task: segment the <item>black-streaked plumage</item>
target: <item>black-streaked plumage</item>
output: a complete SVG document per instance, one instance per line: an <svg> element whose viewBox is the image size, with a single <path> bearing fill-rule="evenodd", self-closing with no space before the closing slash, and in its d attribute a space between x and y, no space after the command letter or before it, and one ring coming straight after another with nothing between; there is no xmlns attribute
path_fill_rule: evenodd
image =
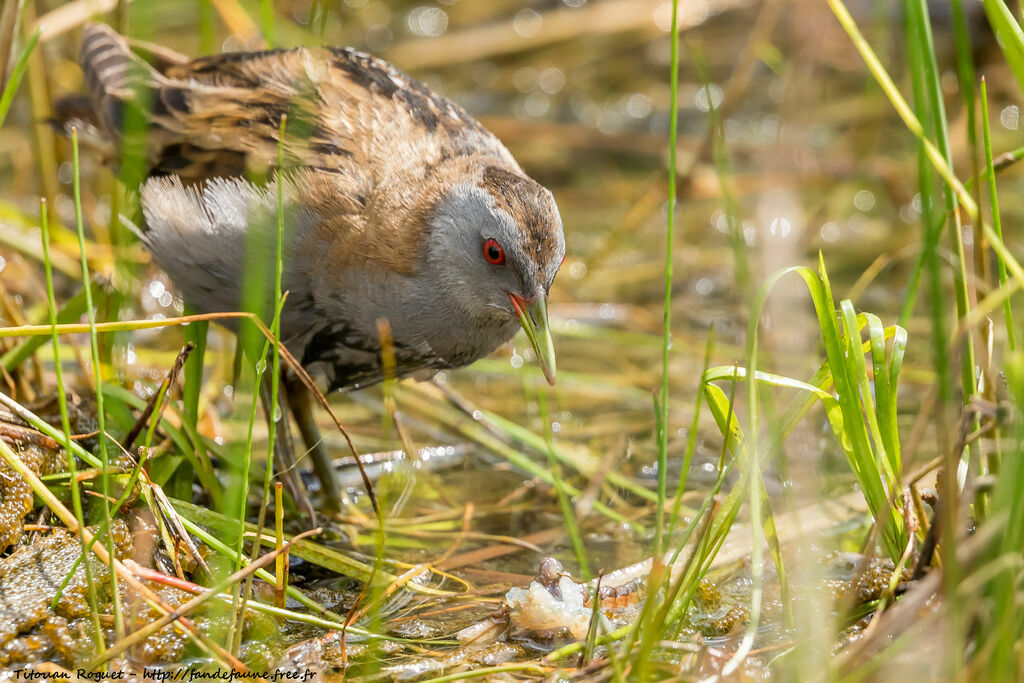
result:
<svg viewBox="0 0 1024 683"><path fill-rule="evenodd" d="M554 359L547 325L546 296L565 253L561 222L551 193L524 174L507 149L464 110L383 61L351 49L311 48L227 54L154 66L134 53L126 40L107 27L92 24L83 33L82 63L98 128L116 142L133 116L146 122L145 155L150 175L141 188L145 244L191 305L206 312L237 310L252 271L271 267L276 236L277 183L282 181L286 227L284 288L289 292L280 330L289 350L332 388L354 389L382 379L378 320L386 319L392 331L399 375L428 375L442 368L462 366L491 352L523 325L550 381L554 378ZM306 436L309 416L296 415ZM283 168L277 168L279 141L284 154ZM284 139L279 140L280 121L286 116Z"/></svg>

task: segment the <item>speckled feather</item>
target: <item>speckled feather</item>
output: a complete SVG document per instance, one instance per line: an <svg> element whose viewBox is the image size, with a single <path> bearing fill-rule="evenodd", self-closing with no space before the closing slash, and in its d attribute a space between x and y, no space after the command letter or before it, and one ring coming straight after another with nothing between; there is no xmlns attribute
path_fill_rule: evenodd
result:
<svg viewBox="0 0 1024 683"><path fill-rule="evenodd" d="M308 366L320 366L332 387L350 388L380 380L376 319L387 318L392 324L400 374L462 365L488 353L512 335L518 325L508 311L474 293L460 261L466 244L479 255L466 224L495 224L494 230L510 230L510 252L521 266L516 286L527 296L549 287L564 252L560 218L550 193L525 175L504 146L461 108L385 62L351 49L311 48L219 55L167 66L160 72L133 53L124 39L106 26L90 25L83 34L82 63L99 126L116 139L127 108L148 101L150 178L140 192L147 226L143 240L192 305L211 311L237 309L246 266L245 244L257 239L265 252L273 242L277 178L283 179L286 199L286 287L290 293L282 323L283 337ZM287 114L284 169L276 169L280 120ZM437 320L424 316L428 304ZM245 180L263 175L267 183Z"/></svg>

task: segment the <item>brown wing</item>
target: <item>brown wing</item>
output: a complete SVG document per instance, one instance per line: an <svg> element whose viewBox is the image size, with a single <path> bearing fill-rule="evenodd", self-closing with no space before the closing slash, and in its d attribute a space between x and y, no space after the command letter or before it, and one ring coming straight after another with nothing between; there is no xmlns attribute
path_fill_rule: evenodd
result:
<svg viewBox="0 0 1024 683"><path fill-rule="evenodd" d="M123 39L107 26L87 26L81 56L95 106L109 112L102 120L115 136L123 117L120 112L140 83L150 106L150 160L154 174L179 176L188 184L210 177L265 170L276 166L281 118L287 116L283 146L287 165L343 175L354 193L364 196L385 180L399 178L411 183L451 157L484 153L514 163L503 146L462 109L381 60L350 49L304 48L273 51L223 54L169 67L162 73L150 68L140 77L137 65L142 64Z"/></svg>

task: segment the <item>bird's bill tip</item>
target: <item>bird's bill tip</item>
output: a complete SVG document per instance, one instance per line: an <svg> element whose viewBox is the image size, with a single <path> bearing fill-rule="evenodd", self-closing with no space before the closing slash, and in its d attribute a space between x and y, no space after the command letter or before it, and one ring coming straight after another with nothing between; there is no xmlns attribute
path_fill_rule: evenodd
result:
<svg viewBox="0 0 1024 683"><path fill-rule="evenodd" d="M538 359L545 377L550 385L554 385L556 380L556 365L554 348L549 326L546 297L538 296L533 302L528 302L521 296L509 293L509 296L518 319Z"/></svg>

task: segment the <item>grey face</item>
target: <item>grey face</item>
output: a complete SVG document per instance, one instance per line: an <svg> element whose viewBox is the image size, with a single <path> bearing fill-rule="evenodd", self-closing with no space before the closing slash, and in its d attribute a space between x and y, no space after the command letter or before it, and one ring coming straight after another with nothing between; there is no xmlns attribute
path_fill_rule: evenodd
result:
<svg viewBox="0 0 1024 683"><path fill-rule="evenodd" d="M561 224L550 193L545 192L540 199L549 203L543 210L554 220L542 231L517 224L515 217L495 205L493 197L483 187L465 184L457 186L439 202L431 222L431 265L437 268L447 295L478 317L504 315L514 319L516 315L510 295L532 302L545 297L563 259L565 250Z"/></svg>

